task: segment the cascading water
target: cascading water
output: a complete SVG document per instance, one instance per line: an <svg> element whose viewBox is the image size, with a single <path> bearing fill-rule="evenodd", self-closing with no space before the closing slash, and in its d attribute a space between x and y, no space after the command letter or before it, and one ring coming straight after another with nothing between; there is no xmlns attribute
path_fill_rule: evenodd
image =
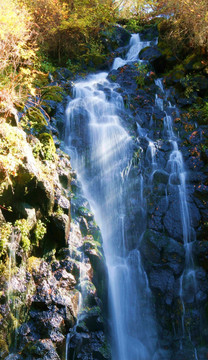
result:
<svg viewBox="0 0 208 360"><path fill-rule="evenodd" d="M85 195L89 202L102 233L104 249L109 276L109 306L112 337L112 346L113 360L168 360L172 358L160 344L158 338L155 321L154 306L147 276L142 264L139 249L143 252L142 247L142 242L146 235L149 216L154 216L151 212L151 198L155 196L167 208L173 205L178 212L176 233L170 233L174 240L165 238L171 243L183 242L182 252L185 256L185 264L183 269L177 272L178 280L178 291L175 297L180 304L178 311L180 318L176 313L172 328L182 350L188 338L192 346L193 357L197 360L198 356L188 323L188 316L192 310L193 302L197 308L196 297L197 290L196 273L192 253L192 247L195 240L195 236L189 211L188 198L186 187L186 174L182 154L178 146L179 140L173 130L173 112L178 115L178 109L169 102L169 92L165 90L161 79L154 80L157 87L154 106L150 107L148 130L143 127L142 113L137 115L137 152L135 153L135 143L121 125L122 121L118 114L124 115L126 111L124 107L122 98L118 91L119 85L115 83L110 83L107 78L108 74L103 72L95 75L91 75L85 80L75 83L74 90L74 98L70 102L67 109L67 118L65 142L71 156L72 164L76 170L81 181ZM133 35L130 42L130 48L125 59L116 58L113 65L113 70L138 60L138 52L150 43L140 41L139 35ZM166 154L170 154L162 162L157 160L161 140L156 140L154 130L154 111L162 113L164 127L161 133ZM154 194L155 183L162 176L163 199ZM169 230L164 216L157 230L158 237L163 236L160 232ZM135 163L143 152L143 159L138 168L137 179L133 178ZM149 280L155 282L158 287L156 273L154 268ZM169 209L170 221L175 222L174 215ZM131 212L136 203L136 218ZM150 226L150 234L154 232L154 227Z"/></svg>
<svg viewBox="0 0 208 360"><path fill-rule="evenodd" d="M139 34L133 34L130 40L130 48L126 56L126 59L123 59L119 57L115 58L112 69L117 69L120 67L125 65L126 64L136 61L138 61L138 56L140 51L145 47L149 46L150 42L142 42L141 43Z"/></svg>
<svg viewBox="0 0 208 360"><path fill-rule="evenodd" d="M183 342L186 336L185 321L186 308L184 299L187 300L190 296L195 298L196 290L196 277L192 252L192 246L195 239L195 233L191 225L191 221L187 197L186 184L186 173L184 165L182 153L178 150L177 138L173 130L173 121L172 116L166 113L164 120L164 136L166 136L172 146L172 150L170 154L167 166L167 170L169 171L169 182L168 186L178 186L179 202L180 214L183 238L183 242L185 251L185 267L180 279L180 286L179 295L181 300L182 308L181 329L182 327L181 348L183 347ZM168 91L166 94L161 79L157 79L155 82L163 94L164 99L156 96L155 103L162 111L164 108L164 100L166 100L168 96ZM165 111L171 110L172 106L169 101ZM197 351L195 348L195 359L197 359ZM191 335L188 334L191 340Z"/></svg>
<svg viewBox="0 0 208 360"><path fill-rule="evenodd" d="M109 304L111 316L112 342L113 360L152 360L156 349L157 336L152 312L151 295L146 274L142 266L140 255L138 248L138 242L144 230L145 224L143 220L145 206L143 195L143 177L140 176L140 189L138 193L138 203L141 209L142 218L140 232L134 235L134 227L131 231L133 237L137 237L136 245L130 244L125 232L126 224L128 220L127 203L133 186L132 181L128 177L129 170L133 156L133 143L130 137L121 125L118 114L120 110L125 111L122 98L117 91L118 85L110 83L107 79L107 73L101 73L89 76L85 81L77 82L74 87L74 98L69 104L67 110L66 145L71 156L72 165L76 170L83 185L85 195L89 201L97 222L100 227L103 239L104 249L109 275ZM113 68L116 68L128 62L137 60L138 54L142 47L147 46L147 43L141 43L138 35L133 35L130 44L130 49L125 60L115 59Z"/></svg>

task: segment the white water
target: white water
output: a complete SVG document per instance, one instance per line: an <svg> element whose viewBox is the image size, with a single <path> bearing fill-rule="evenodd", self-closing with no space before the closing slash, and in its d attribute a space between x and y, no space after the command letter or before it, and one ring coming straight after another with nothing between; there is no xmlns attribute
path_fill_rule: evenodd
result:
<svg viewBox="0 0 208 360"><path fill-rule="evenodd" d="M144 48L150 45L150 42L141 42L140 39L139 34L133 34L130 41L130 47L125 59L123 59L119 57L115 58L112 68L113 69L118 69L118 68L123 66L126 64L133 62L138 61L138 56L140 51ZM142 62L141 59L140 62Z"/></svg>
<svg viewBox="0 0 208 360"><path fill-rule="evenodd" d="M182 153L178 148L177 138L173 130L173 121L172 116L166 114L164 121L164 134L172 145L172 150L170 154L168 163L169 177L169 185L175 185L178 187L180 215L182 226L183 241L185 252L185 268L180 279L180 285L179 294L181 301L182 308L181 325L182 330L181 345L181 349L183 346L183 341L185 338L187 330L185 324L186 307L184 299L191 294L194 297L196 293L196 277L192 252L192 245L195 240L195 235L191 225L191 221L187 197L186 184L186 173L184 165ZM164 98L156 96L155 103L161 110L164 110ZM164 97L166 96L161 79L157 79L155 82L162 92ZM165 110L172 108L170 101ZM197 359L197 351L195 348L195 359Z"/></svg>
<svg viewBox="0 0 208 360"><path fill-rule="evenodd" d="M107 79L107 72L89 76L86 80L75 83L74 98L69 104L67 110L66 145L71 156L72 165L76 170L82 183L86 197L89 201L102 234L104 250L109 274L109 303L111 319L113 360L152 360L156 349L157 337L151 304L151 295L146 274L142 266L138 245L130 245L126 233L128 218L126 207L131 186L128 176L132 164L133 150L133 144L131 138L121 125L120 119L118 115L120 109L124 110L122 97L115 91L118 85L110 83ZM138 57L139 50L147 44L140 43L139 36L133 35L131 45L126 59L122 60L122 66L130 61L135 61ZM143 188L143 177L141 177L138 191L141 209L144 207ZM116 59L118 65L114 64L114 68L121 66L121 60ZM138 233L135 237L139 240Z"/></svg>

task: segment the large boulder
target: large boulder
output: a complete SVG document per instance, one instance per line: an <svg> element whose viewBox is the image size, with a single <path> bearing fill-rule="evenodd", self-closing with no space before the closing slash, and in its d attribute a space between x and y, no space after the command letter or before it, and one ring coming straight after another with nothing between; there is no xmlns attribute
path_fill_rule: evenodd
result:
<svg viewBox="0 0 208 360"><path fill-rule="evenodd" d="M156 40L159 35L159 33L157 28L158 27L154 25L154 26L147 27L141 30L139 33L141 41L151 41Z"/></svg>
<svg viewBox="0 0 208 360"><path fill-rule="evenodd" d="M147 47L143 49L142 49L139 54L139 59L149 61L154 68L157 73L163 72L164 68L164 63L165 57L160 51L157 47Z"/></svg>
<svg viewBox="0 0 208 360"><path fill-rule="evenodd" d="M120 26L118 25L114 25L109 28L101 33L103 43L107 49L110 52L120 47L123 47L127 45L131 37L131 34L126 30Z"/></svg>
<svg viewBox="0 0 208 360"><path fill-rule="evenodd" d="M185 253L183 245L179 243L171 238L161 233L151 230L147 230L144 235L142 239L140 244L140 248L141 252L148 263L148 268L163 268L171 270L177 277L181 274L183 270L185 258Z"/></svg>

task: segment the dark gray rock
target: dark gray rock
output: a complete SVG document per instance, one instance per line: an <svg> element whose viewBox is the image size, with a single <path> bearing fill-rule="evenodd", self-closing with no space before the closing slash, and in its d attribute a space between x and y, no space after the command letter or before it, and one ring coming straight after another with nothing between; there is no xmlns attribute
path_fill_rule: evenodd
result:
<svg viewBox="0 0 208 360"><path fill-rule="evenodd" d="M141 30L139 34L140 36L141 41L151 41L156 40L159 35L159 33L157 27L158 26L150 26L152 27L145 28Z"/></svg>
<svg viewBox="0 0 208 360"><path fill-rule="evenodd" d="M120 26L119 25L115 25L113 26L112 26L108 29L104 31L103 30L101 34L102 38L102 41L108 51L110 51L110 52L116 49L116 48L123 47L128 44L129 40L130 40L131 34L126 30Z"/></svg>
<svg viewBox="0 0 208 360"><path fill-rule="evenodd" d="M151 230L147 230L144 235L140 243L140 250L143 255L148 262L149 265L147 265L149 269L153 267L156 268L163 268L171 270L174 274L178 276L182 273L184 265L185 257L185 252L183 246L179 243L161 233Z"/></svg>
<svg viewBox="0 0 208 360"><path fill-rule="evenodd" d="M142 49L139 54L139 58L142 60L146 60L150 62L150 63L154 61L156 59L160 58L162 55L158 48L156 47L147 47L143 49Z"/></svg>

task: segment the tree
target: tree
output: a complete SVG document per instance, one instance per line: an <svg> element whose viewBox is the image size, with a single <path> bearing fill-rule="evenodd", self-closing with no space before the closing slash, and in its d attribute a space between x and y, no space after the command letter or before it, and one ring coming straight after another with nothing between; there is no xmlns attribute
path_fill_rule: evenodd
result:
<svg viewBox="0 0 208 360"><path fill-rule="evenodd" d="M155 8L156 2L156 0L118 0L116 1L119 7L120 11L120 16L123 17L129 18L130 17L137 17L142 18L146 17L151 10Z"/></svg>
<svg viewBox="0 0 208 360"><path fill-rule="evenodd" d="M195 1L191 0L158 0L157 3L158 10L157 10L159 14L164 14L169 15L169 29L166 34L170 38L177 43L182 41L187 47L196 48L202 48L208 51L208 0L199 0Z"/></svg>

